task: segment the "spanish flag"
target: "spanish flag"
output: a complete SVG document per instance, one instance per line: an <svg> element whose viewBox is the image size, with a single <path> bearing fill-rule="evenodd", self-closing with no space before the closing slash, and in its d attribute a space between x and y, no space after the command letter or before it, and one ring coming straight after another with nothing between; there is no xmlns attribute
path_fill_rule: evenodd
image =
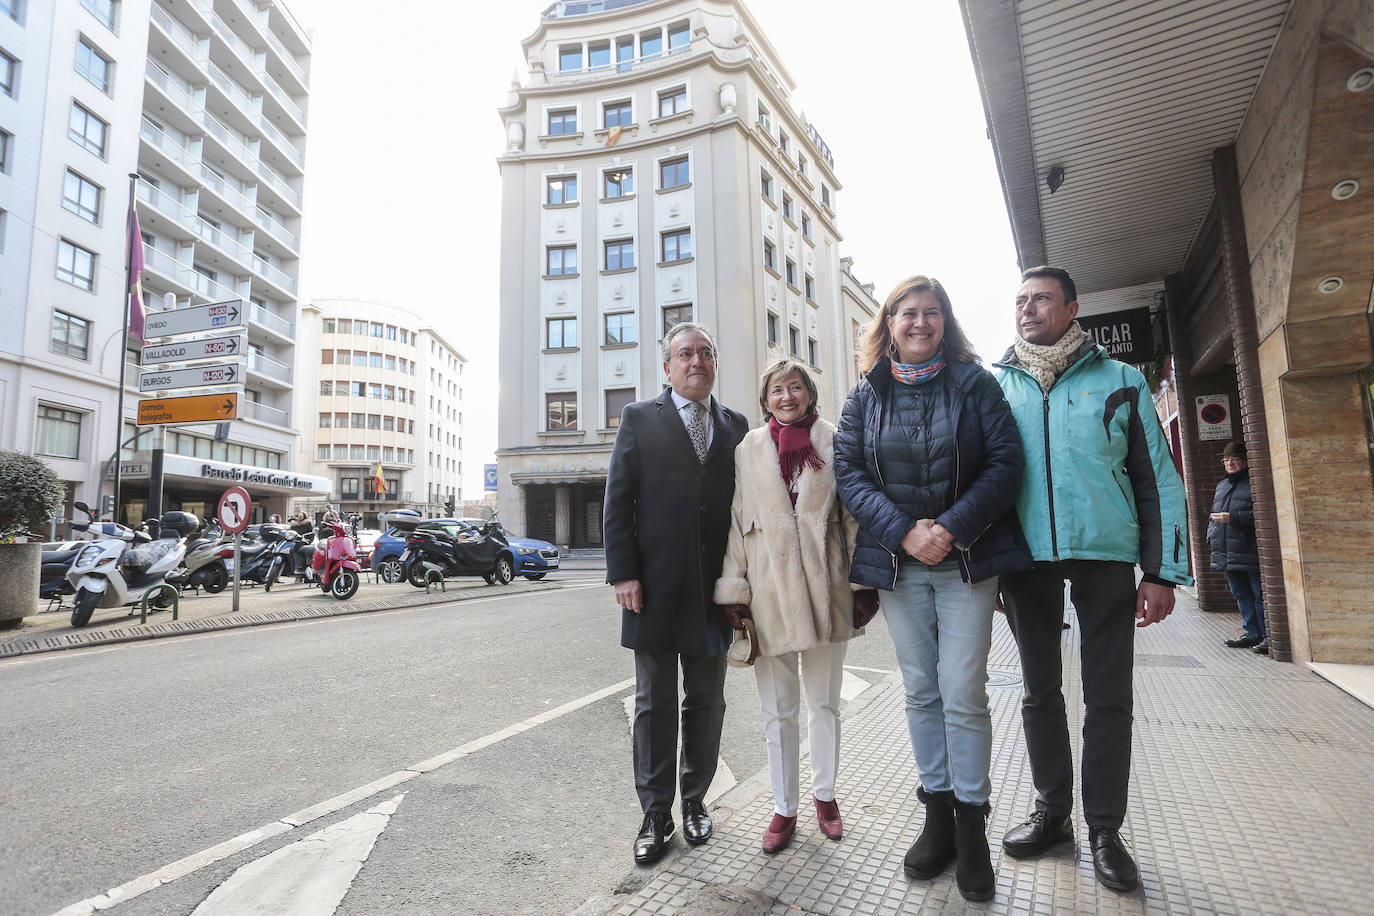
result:
<svg viewBox="0 0 1374 916"><path fill-rule="evenodd" d="M382 467L379 461L373 477L374 492L379 493L384 493L389 492L384 481Z"/></svg>
<svg viewBox="0 0 1374 916"><path fill-rule="evenodd" d="M610 147L614 145L622 135L624 129L623 125L614 128L609 134L604 144L606 147Z"/></svg>

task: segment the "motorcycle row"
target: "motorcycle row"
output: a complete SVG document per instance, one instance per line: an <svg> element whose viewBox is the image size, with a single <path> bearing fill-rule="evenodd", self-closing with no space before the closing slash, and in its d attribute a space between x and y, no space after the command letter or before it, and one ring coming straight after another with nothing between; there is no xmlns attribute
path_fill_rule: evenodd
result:
<svg viewBox="0 0 1374 916"><path fill-rule="evenodd" d="M111 608L140 603L146 594L152 607L165 608L172 605L171 590L202 589L214 595L232 583L235 541L213 524L203 530L200 520L192 513L173 511L133 529L117 523L96 521L86 503L73 504L85 520L74 518L71 527L84 540L44 546L39 597L59 601L73 595L72 627L85 627L97 608ZM318 526L304 525L289 528L279 524L262 524L246 533L240 543L239 581L258 584L268 592L282 575L313 585L340 600L350 599L358 589L361 571L353 538L343 524L329 519Z"/></svg>

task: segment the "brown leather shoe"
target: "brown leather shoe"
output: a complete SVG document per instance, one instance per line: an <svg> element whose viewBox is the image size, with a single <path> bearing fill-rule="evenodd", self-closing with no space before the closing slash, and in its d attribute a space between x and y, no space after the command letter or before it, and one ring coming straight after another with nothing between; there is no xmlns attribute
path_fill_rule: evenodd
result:
<svg viewBox="0 0 1374 916"><path fill-rule="evenodd" d="M762 850L766 853L773 854L785 849L791 842L796 823L797 817L786 817L775 813L771 823L765 832L762 839Z"/></svg>
<svg viewBox="0 0 1374 916"><path fill-rule="evenodd" d="M843 835L843 825L841 815L835 800L825 801L818 799L813 799L817 813L818 821L821 832L827 837L834 840L839 840Z"/></svg>

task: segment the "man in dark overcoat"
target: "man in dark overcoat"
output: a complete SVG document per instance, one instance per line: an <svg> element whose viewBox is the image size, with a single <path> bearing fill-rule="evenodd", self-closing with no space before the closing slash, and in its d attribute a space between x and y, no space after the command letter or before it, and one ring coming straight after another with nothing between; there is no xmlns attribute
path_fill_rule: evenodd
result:
<svg viewBox="0 0 1374 916"><path fill-rule="evenodd" d="M722 569L734 487L734 449L748 430L748 419L712 398L716 372L716 349L708 331L700 325L683 322L670 329L663 343L664 369L672 386L656 398L627 405L622 414L608 472L603 518L608 581L622 610L622 645L635 651L636 678L633 747L635 782L644 817L634 848L636 861L647 864L662 857L675 829L672 817L679 727L677 680L680 665L684 692L681 707L681 794L684 837L695 846L708 840L713 826L703 800L715 773L725 706L723 688L731 631L722 611L711 602L712 588Z"/></svg>

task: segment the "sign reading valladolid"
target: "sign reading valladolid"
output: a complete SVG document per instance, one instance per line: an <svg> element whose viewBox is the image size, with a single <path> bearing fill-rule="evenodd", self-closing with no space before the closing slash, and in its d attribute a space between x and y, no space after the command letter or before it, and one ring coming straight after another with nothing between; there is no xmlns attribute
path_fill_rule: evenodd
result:
<svg viewBox="0 0 1374 916"><path fill-rule="evenodd" d="M1105 347L1111 358L1134 365L1150 362L1154 359L1153 340L1151 333L1148 306L1126 310L1078 317L1079 324L1097 343Z"/></svg>

